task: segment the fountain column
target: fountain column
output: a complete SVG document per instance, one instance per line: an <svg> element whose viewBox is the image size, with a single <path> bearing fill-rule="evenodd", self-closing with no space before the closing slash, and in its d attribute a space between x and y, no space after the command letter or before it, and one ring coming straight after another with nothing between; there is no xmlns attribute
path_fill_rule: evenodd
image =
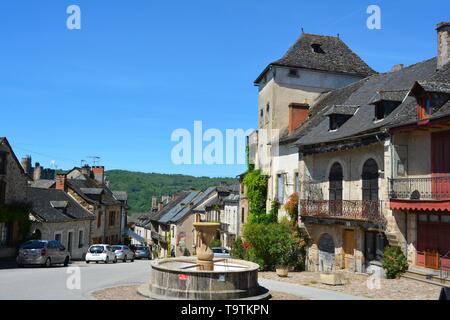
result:
<svg viewBox="0 0 450 320"><path fill-rule="evenodd" d="M213 262L214 254L210 246L215 234L220 227L220 223L206 222L197 222L193 224L195 229L199 234L201 239L201 243L197 250L197 269L200 271L214 271L214 264Z"/></svg>

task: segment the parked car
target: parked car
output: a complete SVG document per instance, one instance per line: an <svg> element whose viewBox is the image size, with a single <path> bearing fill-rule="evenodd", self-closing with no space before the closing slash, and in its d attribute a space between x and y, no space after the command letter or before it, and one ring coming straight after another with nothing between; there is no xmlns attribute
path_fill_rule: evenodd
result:
<svg viewBox="0 0 450 320"><path fill-rule="evenodd" d="M86 255L85 259L86 263L94 262L99 263L97 262L101 261L107 264L107 263L111 262L116 263L117 261L117 257L115 253L112 249L110 245L104 244L96 244L91 246L90 246Z"/></svg>
<svg viewBox="0 0 450 320"><path fill-rule="evenodd" d="M214 257L217 258L229 258L231 257L230 252L228 249L221 247L215 247L211 248L214 254Z"/></svg>
<svg viewBox="0 0 450 320"><path fill-rule="evenodd" d="M128 260L130 260L132 262L134 262L135 256L134 252L127 246L125 245L115 245L111 247L112 249L112 251L114 251L118 260L123 260L121 261L126 262Z"/></svg>
<svg viewBox="0 0 450 320"><path fill-rule="evenodd" d="M26 242L20 247L18 255L16 260L19 267L26 265L39 265L49 267L55 264L62 264L67 267L70 262L71 256L69 251L57 240L31 240Z"/></svg>
<svg viewBox="0 0 450 320"><path fill-rule="evenodd" d="M136 246L135 253L135 258L138 259L146 259L150 260L151 258L151 251L149 247L141 245L142 246Z"/></svg>

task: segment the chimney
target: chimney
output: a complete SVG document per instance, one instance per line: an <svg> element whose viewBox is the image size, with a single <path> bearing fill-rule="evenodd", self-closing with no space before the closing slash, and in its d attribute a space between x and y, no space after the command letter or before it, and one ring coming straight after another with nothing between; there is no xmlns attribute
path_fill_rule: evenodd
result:
<svg viewBox="0 0 450 320"><path fill-rule="evenodd" d="M394 65L391 69L391 72L396 72L402 70L404 68L404 64L398 64Z"/></svg>
<svg viewBox="0 0 450 320"><path fill-rule="evenodd" d="M190 203L189 204L189 208L192 209L194 205L192 202Z"/></svg>
<svg viewBox="0 0 450 320"><path fill-rule="evenodd" d="M438 34L438 48L437 65L437 69L440 69L445 65L450 62L450 23L448 22L442 22L438 24L436 29Z"/></svg>
<svg viewBox="0 0 450 320"><path fill-rule="evenodd" d="M81 173L84 175L90 176L91 170L90 166L88 165L86 165L81 168Z"/></svg>
<svg viewBox="0 0 450 320"><path fill-rule="evenodd" d="M66 174L57 174L56 177L56 182L55 189L59 190L63 190L66 191Z"/></svg>
<svg viewBox="0 0 450 320"><path fill-rule="evenodd" d="M289 105L288 124L288 131L290 135L296 128L297 128L307 119L309 112L309 105L304 103L292 103Z"/></svg>
<svg viewBox="0 0 450 320"><path fill-rule="evenodd" d="M41 167L39 162L36 162L35 167L33 173L33 180L36 181L40 180L42 175L42 167Z"/></svg>
<svg viewBox="0 0 450 320"><path fill-rule="evenodd" d="M160 211L164 208L164 204L161 202L159 202L158 207L158 211Z"/></svg>
<svg viewBox="0 0 450 320"><path fill-rule="evenodd" d="M95 180L100 183L103 184L104 184L104 166L96 166L92 167L92 172Z"/></svg>
<svg viewBox="0 0 450 320"><path fill-rule="evenodd" d="M26 155L21 161L21 164L24 170L27 174L31 174L31 166L32 160L30 155Z"/></svg>

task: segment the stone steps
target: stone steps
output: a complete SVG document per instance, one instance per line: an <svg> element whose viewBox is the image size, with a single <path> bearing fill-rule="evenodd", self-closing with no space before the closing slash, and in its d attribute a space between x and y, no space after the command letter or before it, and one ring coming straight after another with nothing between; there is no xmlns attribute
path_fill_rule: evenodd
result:
<svg viewBox="0 0 450 320"><path fill-rule="evenodd" d="M409 270L404 274L401 276L404 278L410 279L426 283L443 287L449 287L450 285L450 278L444 279L440 279L438 275L413 270Z"/></svg>

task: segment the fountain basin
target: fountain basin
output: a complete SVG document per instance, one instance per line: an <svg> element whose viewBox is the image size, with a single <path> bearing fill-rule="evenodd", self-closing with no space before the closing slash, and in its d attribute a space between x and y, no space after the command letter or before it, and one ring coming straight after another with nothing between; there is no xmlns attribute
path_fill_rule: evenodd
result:
<svg viewBox="0 0 450 320"><path fill-rule="evenodd" d="M254 263L246 261L233 259L214 259L214 270L197 270L198 263L196 257L184 257L182 258L172 258L155 260L150 264L152 269L148 295L150 299L167 300L222 300L245 299L257 300L268 299L270 296L267 290L259 286L258 281L258 265Z"/></svg>

